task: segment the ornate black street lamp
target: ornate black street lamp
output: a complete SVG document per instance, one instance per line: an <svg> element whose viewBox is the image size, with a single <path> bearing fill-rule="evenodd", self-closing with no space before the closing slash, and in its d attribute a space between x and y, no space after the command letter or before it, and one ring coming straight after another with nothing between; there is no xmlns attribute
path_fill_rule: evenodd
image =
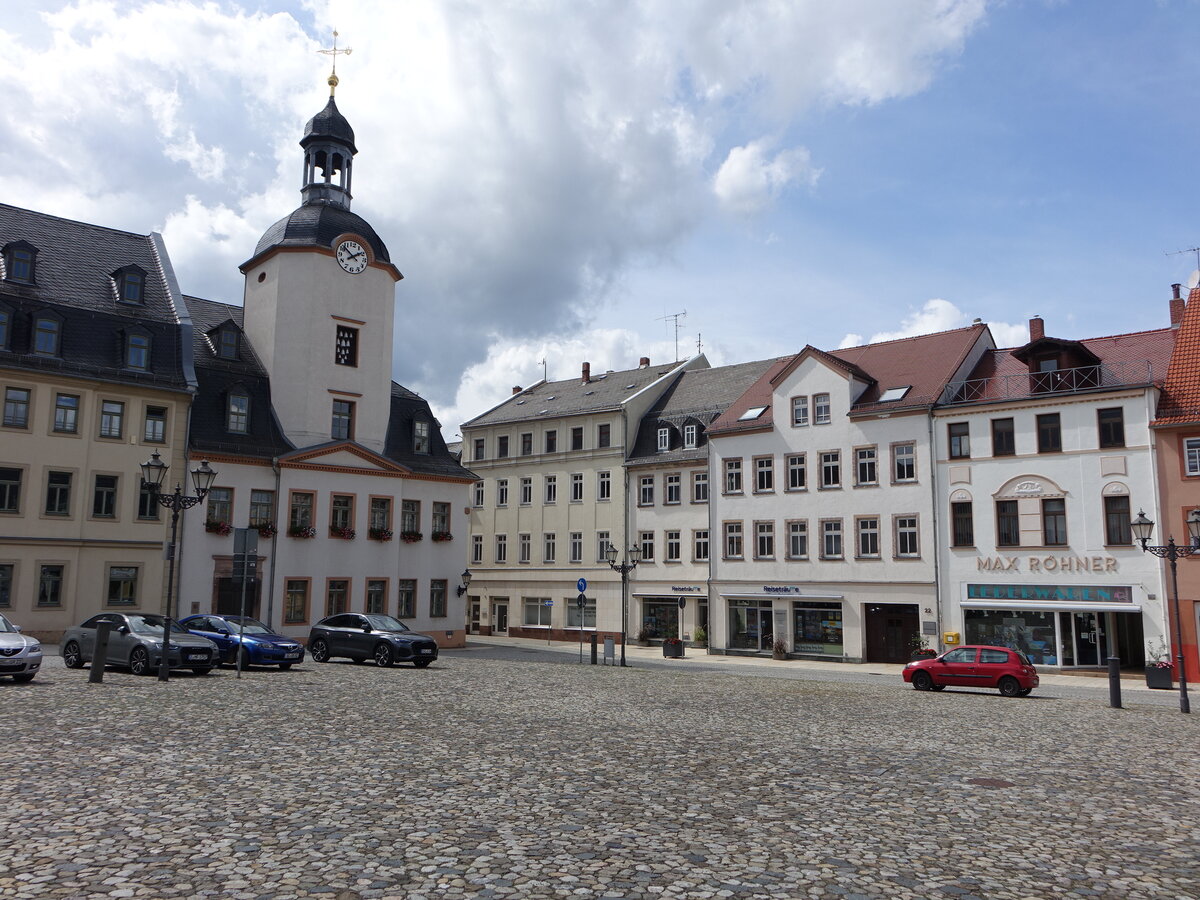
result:
<svg viewBox="0 0 1200 900"><path fill-rule="evenodd" d="M1181 713L1190 713L1183 645L1183 633L1177 579L1177 560L1200 554L1200 509L1193 509L1186 520L1191 543L1184 546L1176 545L1172 535L1165 546L1147 546L1155 523L1146 517L1143 510L1139 510L1138 517L1131 524L1131 529L1136 540L1140 543L1142 550L1168 560L1170 564L1172 598L1174 607L1176 632L1177 666L1178 670Z"/></svg>
<svg viewBox="0 0 1200 900"><path fill-rule="evenodd" d="M627 624L628 610L628 587L629 573L633 571L641 560L641 550L637 547L629 548L626 552L624 561L618 563L618 549L610 543L605 550L605 558L611 569L621 574L622 588L622 636L620 666L626 668L626 659L625 648L628 630Z"/></svg>
<svg viewBox="0 0 1200 900"><path fill-rule="evenodd" d="M169 564L167 588L164 605L164 632L158 679L162 681L168 681L170 668L169 655L173 591L178 520L181 512L201 502L209 491L217 475L216 471L210 468L207 459L190 472L196 493L194 496L184 495L178 481L172 493L162 494L162 488L169 466L161 461L159 454L156 450L151 459L141 465L142 480L157 502L172 512L170 542L167 549L167 556Z"/></svg>
<svg viewBox="0 0 1200 900"><path fill-rule="evenodd" d="M472 573L470 573L469 569L465 569L461 576L460 576L462 584L456 588L457 596L462 596L469 588L472 578Z"/></svg>

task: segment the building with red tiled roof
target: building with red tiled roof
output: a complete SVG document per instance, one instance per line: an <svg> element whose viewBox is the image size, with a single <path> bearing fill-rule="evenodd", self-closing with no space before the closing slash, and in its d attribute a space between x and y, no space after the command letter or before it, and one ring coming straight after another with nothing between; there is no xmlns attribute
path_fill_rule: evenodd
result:
<svg viewBox="0 0 1200 900"><path fill-rule="evenodd" d="M1200 506L1200 288L1192 288L1186 302L1179 296L1179 285L1175 285L1175 297L1172 302L1172 323L1177 335L1152 428L1156 444L1160 498L1156 529L1150 541L1161 546L1171 537L1180 545L1191 539L1186 523L1189 514ZM1179 609L1171 608L1171 657L1176 657L1182 645L1188 681L1200 681L1200 654L1197 637L1200 614L1200 556L1176 562Z"/></svg>
<svg viewBox="0 0 1200 900"><path fill-rule="evenodd" d="M1130 529L1131 510L1156 508L1155 463L1150 425L1177 334L1172 328L1085 339L1048 337L1041 317L1030 319L1030 341L1022 347L986 351L965 379L951 381L933 414L936 458L937 512L945 538L939 545L939 629L950 643L1001 644L1021 650L1038 666L1099 669L1114 654L1129 666L1143 666L1148 646L1165 635L1166 610L1159 562L1135 546Z"/></svg>

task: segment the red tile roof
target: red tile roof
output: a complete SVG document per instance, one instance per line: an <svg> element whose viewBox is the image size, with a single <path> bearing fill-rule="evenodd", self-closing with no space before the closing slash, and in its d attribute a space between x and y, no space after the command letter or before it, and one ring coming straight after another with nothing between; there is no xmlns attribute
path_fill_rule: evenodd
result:
<svg viewBox="0 0 1200 900"><path fill-rule="evenodd" d="M1184 311L1167 371L1163 392L1159 402L1156 419L1152 424L1156 426L1200 423L1200 287L1191 289Z"/></svg>

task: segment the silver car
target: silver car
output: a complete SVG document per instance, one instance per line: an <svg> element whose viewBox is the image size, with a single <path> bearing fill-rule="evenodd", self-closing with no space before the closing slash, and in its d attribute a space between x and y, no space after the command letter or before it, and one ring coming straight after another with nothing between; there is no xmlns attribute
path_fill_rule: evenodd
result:
<svg viewBox="0 0 1200 900"><path fill-rule="evenodd" d="M0 613L0 676L10 676L17 682L28 682L33 679L40 667L44 655L39 640L20 634L20 627L14 624Z"/></svg>
<svg viewBox="0 0 1200 900"><path fill-rule="evenodd" d="M79 625L66 630L62 639L61 652L66 668L80 668L93 659L98 625L105 621L112 622L105 664L128 667L135 675L147 675L157 670L163 653L164 618L160 615L141 613L101 613ZM167 663L172 668L188 668L198 675L206 675L220 663L220 652L213 642L182 629L177 622L172 621Z"/></svg>

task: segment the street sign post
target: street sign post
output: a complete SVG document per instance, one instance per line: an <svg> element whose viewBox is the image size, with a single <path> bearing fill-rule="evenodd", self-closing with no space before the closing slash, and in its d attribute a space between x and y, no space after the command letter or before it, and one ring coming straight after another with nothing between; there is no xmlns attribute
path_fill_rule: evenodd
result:
<svg viewBox="0 0 1200 900"><path fill-rule="evenodd" d="M578 613L579 643L579 664L583 664L583 642L584 610L586 603L586 598L585 594L581 592L576 599ZM580 578L578 584L586 585L585 579Z"/></svg>
<svg viewBox="0 0 1200 900"><path fill-rule="evenodd" d="M236 677L240 679L243 665L243 646L246 611L246 595L248 582L256 577L257 563L257 551L259 534L256 528L235 528L234 533L234 554L233 565L235 578L241 581L239 639L236 655Z"/></svg>
<svg viewBox="0 0 1200 900"><path fill-rule="evenodd" d="M587 580L581 576L576 583L577 589L581 594L586 591L587 585Z"/></svg>

